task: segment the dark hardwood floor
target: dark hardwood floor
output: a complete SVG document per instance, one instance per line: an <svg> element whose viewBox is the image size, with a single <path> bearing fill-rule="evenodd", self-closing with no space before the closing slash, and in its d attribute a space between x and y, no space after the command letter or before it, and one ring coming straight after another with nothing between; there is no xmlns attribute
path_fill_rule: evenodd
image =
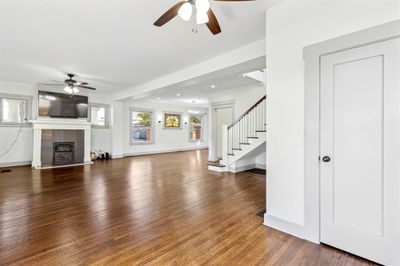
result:
<svg viewBox="0 0 400 266"><path fill-rule="evenodd" d="M364 265L369 263L359 258L326 246L313 244L264 226L263 220L255 214L264 208L265 196L265 176L248 172L234 175L214 173L207 170L207 150L135 157L110 161L98 162L91 166L85 166L44 170L33 170L29 167L12 168L12 172L0 174L0 264L43 265L134 265L139 264L162 265Z"/></svg>

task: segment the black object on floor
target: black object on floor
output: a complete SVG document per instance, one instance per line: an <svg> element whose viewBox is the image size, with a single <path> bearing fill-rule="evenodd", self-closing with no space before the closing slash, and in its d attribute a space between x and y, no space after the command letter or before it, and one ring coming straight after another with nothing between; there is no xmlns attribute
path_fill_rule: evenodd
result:
<svg viewBox="0 0 400 266"><path fill-rule="evenodd" d="M265 176L266 175L266 171L265 169L261 169L255 168L253 169L248 170L245 172L255 173L253 174L263 175Z"/></svg>
<svg viewBox="0 0 400 266"><path fill-rule="evenodd" d="M266 209L263 209L263 210L257 213L256 215L260 217L264 218L264 214L266 213Z"/></svg>
<svg viewBox="0 0 400 266"><path fill-rule="evenodd" d="M0 169L0 173L7 173L11 172L11 169Z"/></svg>

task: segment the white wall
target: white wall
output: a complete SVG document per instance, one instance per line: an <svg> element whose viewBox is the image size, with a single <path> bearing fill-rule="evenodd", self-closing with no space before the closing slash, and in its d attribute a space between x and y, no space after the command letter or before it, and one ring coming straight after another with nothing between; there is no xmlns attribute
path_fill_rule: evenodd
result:
<svg viewBox="0 0 400 266"><path fill-rule="evenodd" d="M304 199L305 195L304 184L304 136L298 130L304 123L304 64L302 51L303 47L381 24L400 18L400 11L399 0L302 0L288 0L266 12L266 31L267 77L267 165L268 178L267 183L267 191L268 215L295 224L304 225Z"/></svg>
<svg viewBox="0 0 400 266"><path fill-rule="evenodd" d="M102 128L92 127L91 138L91 150L100 150L112 153L112 126L111 113L109 116L111 121L110 122L110 127L108 128ZM88 94L89 98L89 102L92 103L107 104L110 108L110 112L112 112L112 99L108 96L103 95L94 93Z"/></svg>
<svg viewBox="0 0 400 266"><path fill-rule="evenodd" d="M255 163L257 167L258 168L262 169L266 169L266 150L263 151L263 152L258 155L255 159Z"/></svg>
<svg viewBox="0 0 400 266"><path fill-rule="evenodd" d="M5 156L0 159L0 165L10 165L29 164L32 160L32 150L33 140L32 142L33 134L31 126L24 126L22 129L21 134L12 150ZM37 93L38 89L36 85L14 82L0 81L0 93L27 96L32 97L32 117L34 120L37 116ZM92 129L92 149L100 149L106 151L111 151L111 129ZM11 126L4 127L0 126L0 154L4 152L11 145L19 131L19 127ZM106 104L110 104L111 100L105 96L97 94L89 94L89 102L101 103ZM59 91L59 89L49 88L40 88L40 89L52 91Z"/></svg>
<svg viewBox="0 0 400 266"><path fill-rule="evenodd" d="M189 135L188 126L183 123L188 121L189 114L188 111L198 111L202 113L207 113L206 108L199 108L179 106L171 105L148 101L134 101L129 102L123 103L122 114L114 113L114 119L121 115L122 119L120 126L121 128L120 132L116 132L120 137L113 138L114 141L121 141L122 145L115 143L112 144L114 145L122 147L122 155L126 156L153 153L196 149L208 147L207 140L207 114L204 119L204 140L200 142L189 142ZM153 144L144 144L130 145L130 108L149 110L155 111L154 112L155 123L154 142ZM163 123L158 123L158 121L163 121L163 112L181 112L183 120L181 129L163 129ZM118 155L118 150L114 154Z"/></svg>
<svg viewBox="0 0 400 266"><path fill-rule="evenodd" d="M0 158L0 166L18 163L19 164L24 164L29 163L32 159L32 148L33 144L32 137L32 128L28 126L27 127L23 126L21 130L21 133L15 145L11 151L6 155ZM7 94L29 96L33 96L35 91L34 86L30 84L10 82L0 81L0 94ZM4 153L10 146L15 139L19 131L20 127L12 126L0 126L0 155Z"/></svg>
<svg viewBox="0 0 400 266"><path fill-rule="evenodd" d="M222 91L220 91L210 94L209 99L210 104L218 102L229 101L235 101L234 112L235 110L235 119L239 118L239 117L264 96L266 95L265 86L257 85L252 85L250 86L240 87Z"/></svg>
<svg viewBox="0 0 400 266"><path fill-rule="evenodd" d="M264 96L266 95L265 86L255 85L250 86L240 87L222 91L220 91L210 94L209 99L209 106L208 110L209 116L208 118L209 122L208 138L209 148L209 160L215 160L212 155L214 152L212 125L213 117L212 104L221 102L232 101L234 102L234 116L236 120L245 112Z"/></svg>

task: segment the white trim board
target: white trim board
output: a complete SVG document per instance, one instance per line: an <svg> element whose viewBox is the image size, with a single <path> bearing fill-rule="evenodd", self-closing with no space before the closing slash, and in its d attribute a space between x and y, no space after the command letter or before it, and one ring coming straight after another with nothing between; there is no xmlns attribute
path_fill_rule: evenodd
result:
<svg viewBox="0 0 400 266"><path fill-rule="evenodd" d="M265 213L264 216L264 225L275 229L279 231L285 232L296 237L303 239L307 239L306 234L306 230L304 226L304 225L293 223L281 218ZM310 241L318 244L320 242Z"/></svg>
<svg viewBox="0 0 400 266"><path fill-rule="evenodd" d="M234 173L238 173L242 172L256 168L256 164L252 163L254 164L252 164L236 167L231 167L230 165L229 169L229 172Z"/></svg>
<svg viewBox="0 0 400 266"><path fill-rule="evenodd" d="M32 163L32 161L21 161L19 162L12 162L0 163L0 168L16 167L21 166L30 166Z"/></svg>
<svg viewBox="0 0 400 266"><path fill-rule="evenodd" d="M35 169L40 169L42 170L47 169L60 168L64 168L77 166L90 165L95 163L91 161L90 162L86 162L73 164L66 165L52 166L45 166L35 167Z"/></svg>
<svg viewBox="0 0 400 266"><path fill-rule="evenodd" d="M310 46L304 48L303 53L305 61L305 134L304 138L305 146L305 221L304 230L298 230L293 227L285 226L286 221L275 219L272 227L300 237L316 243L320 243L320 172L319 174L320 139L320 57L326 55L391 39L400 38L400 20L395 21L364 30ZM267 220L265 224L271 224Z"/></svg>
<svg viewBox="0 0 400 266"><path fill-rule="evenodd" d="M147 155L151 155L167 153L179 152L192 151L208 149L208 146L200 146L198 147L194 147L175 149L162 150L154 151L150 151L134 153L126 153L121 156L123 157L115 157L114 155L113 159L117 159L120 158L138 156Z"/></svg>
<svg viewBox="0 0 400 266"><path fill-rule="evenodd" d="M266 170L266 164L257 164L256 162L255 167L255 168L259 169Z"/></svg>

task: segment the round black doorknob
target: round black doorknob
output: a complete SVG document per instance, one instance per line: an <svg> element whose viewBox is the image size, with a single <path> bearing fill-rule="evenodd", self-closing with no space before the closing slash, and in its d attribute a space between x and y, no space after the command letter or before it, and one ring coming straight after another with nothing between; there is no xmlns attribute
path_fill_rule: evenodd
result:
<svg viewBox="0 0 400 266"><path fill-rule="evenodd" d="M322 158L323 162L330 162L331 158L329 156L325 156Z"/></svg>

